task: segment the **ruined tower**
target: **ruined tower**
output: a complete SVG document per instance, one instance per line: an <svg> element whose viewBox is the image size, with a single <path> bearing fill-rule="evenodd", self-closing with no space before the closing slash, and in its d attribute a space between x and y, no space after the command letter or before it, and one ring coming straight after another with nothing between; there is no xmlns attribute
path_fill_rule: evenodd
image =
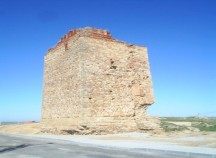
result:
<svg viewBox="0 0 216 158"><path fill-rule="evenodd" d="M147 107L154 103L154 98L147 51L147 47L138 46L118 41L112 37L108 31L86 27L85 28L69 31L57 44L54 48L49 49L45 56L44 79L42 115L42 123L44 131L53 132L61 132L85 134L94 133L108 133L127 132L152 130L158 127L157 120L149 117L146 113Z"/></svg>

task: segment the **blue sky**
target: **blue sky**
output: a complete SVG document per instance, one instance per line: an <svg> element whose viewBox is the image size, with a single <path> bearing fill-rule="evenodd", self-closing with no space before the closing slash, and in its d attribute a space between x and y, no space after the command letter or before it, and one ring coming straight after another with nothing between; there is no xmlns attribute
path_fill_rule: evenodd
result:
<svg viewBox="0 0 216 158"><path fill-rule="evenodd" d="M109 30L114 37L120 40L139 45L148 46L150 64L152 73L156 102L150 107L148 111L150 115L163 116L190 116L199 114L201 115L216 116L216 8L216 0L105 0L76 0L2 0L0 2L0 103L0 121L15 121L40 120L43 80L43 58L48 49L56 44L60 37L72 29L88 26Z"/></svg>

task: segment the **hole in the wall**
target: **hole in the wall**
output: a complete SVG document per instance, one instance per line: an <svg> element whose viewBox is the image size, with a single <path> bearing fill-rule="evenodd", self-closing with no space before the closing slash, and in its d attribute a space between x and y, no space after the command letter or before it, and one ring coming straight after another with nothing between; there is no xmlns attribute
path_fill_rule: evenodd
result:
<svg viewBox="0 0 216 158"><path fill-rule="evenodd" d="M116 69L118 67L116 66L111 66L110 69Z"/></svg>
<svg viewBox="0 0 216 158"><path fill-rule="evenodd" d="M93 97L89 97L89 100L93 99L91 98Z"/></svg>
<svg viewBox="0 0 216 158"><path fill-rule="evenodd" d="M75 130L63 130L61 131L65 132L69 134L80 134L80 132Z"/></svg>
<svg viewBox="0 0 216 158"><path fill-rule="evenodd" d="M135 84L136 82L137 81L133 80L132 79L131 84Z"/></svg>
<svg viewBox="0 0 216 158"><path fill-rule="evenodd" d="M132 67L134 66L129 66L130 69L134 68Z"/></svg>
<svg viewBox="0 0 216 158"><path fill-rule="evenodd" d="M144 79L144 80L149 78L149 76L146 76L142 78Z"/></svg>
<svg viewBox="0 0 216 158"><path fill-rule="evenodd" d="M88 125L81 125L81 127L85 129L90 129L86 126Z"/></svg>
<svg viewBox="0 0 216 158"><path fill-rule="evenodd" d="M114 63L114 62L111 58L110 60L110 65L111 63L110 69L116 69L118 67L113 65Z"/></svg>
<svg viewBox="0 0 216 158"><path fill-rule="evenodd" d="M68 43L65 43L64 48L65 46L65 51L68 50Z"/></svg>
<svg viewBox="0 0 216 158"><path fill-rule="evenodd" d="M112 93L112 90L109 90L110 93Z"/></svg>
<svg viewBox="0 0 216 158"><path fill-rule="evenodd" d="M131 44L126 45L129 47L133 47L135 45Z"/></svg>
<svg viewBox="0 0 216 158"><path fill-rule="evenodd" d="M115 63L114 62L111 58L110 61L111 65Z"/></svg>

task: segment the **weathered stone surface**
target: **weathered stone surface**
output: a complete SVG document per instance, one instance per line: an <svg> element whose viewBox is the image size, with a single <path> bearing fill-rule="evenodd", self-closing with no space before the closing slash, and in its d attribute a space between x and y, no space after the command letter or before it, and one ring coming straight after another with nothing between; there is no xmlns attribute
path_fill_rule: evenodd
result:
<svg viewBox="0 0 216 158"><path fill-rule="evenodd" d="M151 130L159 128L157 119L153 119L147 116L146 111L147 107L154 103L154 98L150 71L148 59L147 48L128 44L115 40L108 31L86 27L86 28L71 31L61 39L55 47L49 50L45 57L44 80L43 102L42 109L42 122L44 131L61 131L71 133L87 134L96 133L96 134L107 133L128 132L146 130Z"/></svg>

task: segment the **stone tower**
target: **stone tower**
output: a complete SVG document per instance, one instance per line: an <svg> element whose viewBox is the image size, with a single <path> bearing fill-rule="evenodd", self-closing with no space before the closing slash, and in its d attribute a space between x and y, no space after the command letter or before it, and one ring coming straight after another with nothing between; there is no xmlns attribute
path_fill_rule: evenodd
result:
<svg viewBox="0 0 216 158"><path fill-rule="evenodd" d="M150 71L148 59L147 48L118 41L112 37L108 31L87 27L70 31L57 43L54 48L49 49L45 57L43 101L42 110L42 119L43 131L52 132L60 132L86 134L94 133L99 134L123 132L128 132L152 130L158 128L157 119L148 117L146 113L147 107L154 103L154 98Z"/></svg>

